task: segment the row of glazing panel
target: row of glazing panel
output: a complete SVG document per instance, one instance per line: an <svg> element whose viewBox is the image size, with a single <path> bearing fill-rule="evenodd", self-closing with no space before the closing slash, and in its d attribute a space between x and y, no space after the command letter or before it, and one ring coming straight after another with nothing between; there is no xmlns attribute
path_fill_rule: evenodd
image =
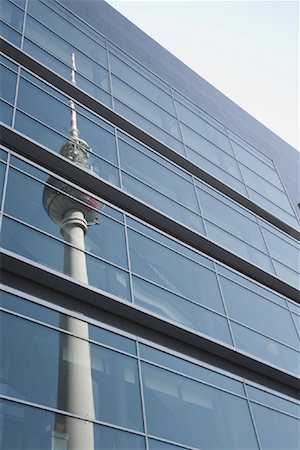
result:
<svg viewBox="0 0 300 450"><path fill-rule="evenodd" d="M100 224L89 227L85 240L85 252L89 284L118 297L176 324L205 335L285 370L295 373L299 373L299 309L298 305L173 239L110 205L106 204L99 214ZM1 155L1 188L4 192L2 202L1 243L2 247L28 259L64 273L64 248L65 244L59 230L59 226L51 221L43 207L43 195L46 184L55 193L60 192L54 186L54 177L49 178L50 173L11 154L6 165L7 153L2 150ZM78 201L82 196L75 194L79 210L91 211L91 206ZM75 187L73 191L84 192ZM71 195L64 194L65 199Z"/></svg>
<svg viewBox="0 0 300 450"><path fill-rule="evenodd" d="M1 333L6 343L1 339L0 365L1 377L0 390L1 400L0 413L3 432L0 439L1 449L35 450L81 450L79 433L84 436L86 450L144 450L216 449L256 450L282 449L297 450L299 442L299 406L294 400L265 391L259 386L194 360L129 335L116 334L113 329L102 328L100 323L87 323L79 318L69 317L66 310L60 311L46 307L11 292L3 291L1 297ZM86 408L89 396L93 410L88 414ZM81 389L76 385L80 374Z"/></svg>
<svg viewBox="0 0 300 450"><path fill-rule="evenodd" d="M297 288L299 284L299 249L296 241L246 209L153 151L111 125L85 108L77 105L78 123L81 137L91 145L90 163L97 175L200 234L204 235L232 252L284 280ZM16 96L16 105L9 116L5 110L7 124L13 124L14 128L47 147L58 153L69 134L70 120L69 99L58 91L23 69L17 75L17 66L2 56L2 68L6 81L3 96L13 103ZM15 95L16 85L18 93Z"/></svg>
<svg viewBox="0 0 300 450"><path fill-rule="evenodd" d="M24 19L24 11L9 0L5 0L2 7L3 35L26 52L66 79L70 80L70 56L72 51L76 51L77 85L90 95L105 104L197 165L295 228L299 225L288 197L272 161L197 107L156 76L105 39L98 33L54 2L29 1L26 19ZM10 107L5 103L4 108Z"/></svg>

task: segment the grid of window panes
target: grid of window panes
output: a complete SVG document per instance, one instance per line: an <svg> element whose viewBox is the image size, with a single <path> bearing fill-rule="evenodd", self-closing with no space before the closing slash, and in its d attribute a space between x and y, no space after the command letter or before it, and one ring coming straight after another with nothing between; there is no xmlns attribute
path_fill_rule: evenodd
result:
<svg viewBox="0 0 300 450"><path fill-rule="evenodd" d="M296 323L298 309L295 303L289 302L296 311L288 306L287 299L241 275L128 215L106 203L104 209L99 213L100 223L89 228L85 241L85 247L89 284L116 296L176 324L230 346L292 373L299 373L299 330ZM46 186L58 195L59 191L52 174L20 157L2 150L0 164L2 177L1 186L5 193L1 202L3 214L1 225L1 246L25 258L63 273L64 249L65 243L60 233L59 226L51 221L43 207L43 194ZM85 207L79 199L83 196L78 195L76 201L81 209ZM60 195L70 197L64 190ZM83 191L73 185L75 191Z"/></svg>
<svg viewBox="0 0 300 450"><path fill-rule="evenodd" d="M78 125L82 136L92 148L90 159L95 174L139 199L166 215L190 228L245 259L297 287L299 282L299 249L295 239L278 230L237 203L188 173L181 168L129 136L86 108L77 105ZM70 114L67 97L60 92L22 68L18 80L14 126L19 131L57 153L68 137ZM10 63L6 58L2 57L2 61ZM15 73L11 71L11 76L16 77ZM30 101L35 97L35 102Z"/></svg>
<svg viewBox="0 0 300 450"><path fill-rule="evenodd" d="M122 115L148 133L228 185L293 227L298 228L298 222L284 188L272 161L225 127L132 58L128 56L91 27L72 15L64 8L54 1L38 0L28 0L26 20L24 20L24 2L13 2L9 0L3 0L1 11L2 32L4 37L66 79L70 79L70 54L75 49L77 65L77 85L90 95ZM7 118L11 116L11 106L6 98L3 102Z"/></svg>
<svg viewBox="0 0 300 450"><path fill-rule="evenodd" d="M0 393L0 411L2 430L1 449L15 448L20 450L45 449L68 449L74 428L92 433L93 446L85 449L146 450L214 449L227 448L241 450L266 450L273 448L296 449L299 442L299 406L293 399L264 390L259 386L182 355L129 335L124 335L95 321L87 322L79 316L70 318L68 310L56 309L35 298L25 296L14 290L9 289L1 292L1 333L5 334L6 345L1 344L0 361L1 374ZM87 417L84 410L77 410L60 387L65 374L84 369L86 384L90 384L94 413L92 417ZM77 353L70 355L70 348L82 345L89 350L90 359L87 366ZM69 332L70 319L87 328L87 336ZM80 395L80 389L72 395Z"/></svg>

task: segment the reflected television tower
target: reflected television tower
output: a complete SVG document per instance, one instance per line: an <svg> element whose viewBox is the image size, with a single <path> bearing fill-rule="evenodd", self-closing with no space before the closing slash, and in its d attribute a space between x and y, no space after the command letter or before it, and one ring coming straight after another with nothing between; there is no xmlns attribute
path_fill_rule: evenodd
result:
<svg viewBox="0 0 300 450"><path fill-rule="evenodd" d="M43 205L49 217L59 226L65 242L64 247L64 273L83 283L88 283L88 275L87 270L84 239L89 225L98 223L99 211L103 206L100 201L82 192L65 182L50 176L44 189L43 198ZM60 408L80 416L85 416L91 420L95 418L91 371L90 347L87 340L89 336L88 323L75 318L64 315L62 327L74 335L79 335L82 339L67 335L62 335L60 343L60 359L58 397L58 404ZM60 442L64 441L64 448L71 450L94 449L94 436L93 423L89 421L77 420L66 416L63 420L61 415L53 437L59 448ZM79 137L79 132L77 126L77 115L74 101L70 99L71 125L69 137L60 150L60 154L79 166L92 172L88 161L90 150L89 145ZM76 85L75 76L76 69L74 52L72 55L71 78L72 85Z"/></svg>

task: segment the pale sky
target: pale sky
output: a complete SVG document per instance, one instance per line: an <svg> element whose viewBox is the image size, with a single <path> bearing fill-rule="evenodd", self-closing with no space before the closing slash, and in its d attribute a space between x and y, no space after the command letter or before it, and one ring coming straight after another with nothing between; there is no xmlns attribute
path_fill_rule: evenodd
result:
<svg viewBox="0 0 300 450"><path fill-rule="evenodd" d="M181 1L169 0L106 0L115 8L140 28L218 89L294 147L299 148L299 1L245 0L222 1L208 0Z"/></svg>

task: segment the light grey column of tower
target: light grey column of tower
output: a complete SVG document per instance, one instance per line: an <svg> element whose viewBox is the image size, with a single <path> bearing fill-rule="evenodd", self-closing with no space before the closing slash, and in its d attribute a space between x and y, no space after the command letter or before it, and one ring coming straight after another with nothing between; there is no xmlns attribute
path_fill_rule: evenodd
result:
<svg viewBox="0 0 300 450"><path fill-rule="evenodd" d="M60 230L64 238L64 273L81 282L88 283L88 279L85 250L85 236L88 226L98 222L98 210L101 206L100 202L66 183L50 176L44 189L43 200L44 208L51 219L60 226ZM63 341L61 358L63 362L60 376L59 397L63 398L62 408L79 415L83 415L91 419L95 418L91 371L91 362L89 344L86 340L88 336L88 323L68 316L64 322L64 328L71 333L82 337L78 339L72 336L65 336ZM90 148L86 142L79 138L75 105L70 99L71 121L70 137L63 145L60 150L61 155L82 167L89 169L88 161ZM64 434L68 450L94 450L94 445L93 425L90 421L79 421L66 417ZM71 80L75 86L75 56L72 52L72 61Z"/></svg>

